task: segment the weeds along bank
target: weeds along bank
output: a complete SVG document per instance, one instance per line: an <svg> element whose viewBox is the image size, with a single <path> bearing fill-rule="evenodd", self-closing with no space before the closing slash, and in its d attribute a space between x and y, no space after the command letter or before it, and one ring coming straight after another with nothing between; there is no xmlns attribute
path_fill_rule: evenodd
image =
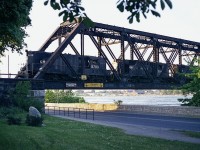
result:
<svg viewBox="0 0 200 150"><path fill-rule="evenodd" d="M70 107L77 108L90 109L94 109L94 111L113 111L118 109L118 105L114 104L99 104L83 103L45 103L45 106L50 107Z"/></svg>

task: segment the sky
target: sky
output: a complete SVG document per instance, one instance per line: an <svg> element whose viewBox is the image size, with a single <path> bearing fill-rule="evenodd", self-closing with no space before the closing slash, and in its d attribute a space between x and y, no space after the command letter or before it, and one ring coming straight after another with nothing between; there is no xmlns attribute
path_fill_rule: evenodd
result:
<svg viewBox="0 0 200 150"><path fill-rule="evenodd" d="M193 41L200 42L200 21L199 17L200 11L200 0L171 0L173 4L173 9L166 8L164 11L158 10L162 16L160 18L152 15L148 15L147 19L141 17L141 22L137 24L136 20L133 24L129 24L127 19L128 15L127 13L121 13L116 7L116 2L119 0L82 0L82 5L85 9L88 16L95 22L118 26L126 28L148 32L169 36L184 39ZM62 18L58 16L58 11L53 10L50 6L44 6L43 4L44 0L34 0L32 10L30 16L32 20L32 26L27 27L26 30L29 36L25 40L28 46L22 51L25 51L25 49L37 51L41 46L48 38L52 33L62 22ZM21 55L15 53L7 52L5 57L1 58L2 63L0 63L0 73L8 73L8 54L9 56L9 73L16 73L23 65L26 61L25 54Z"/></svg>

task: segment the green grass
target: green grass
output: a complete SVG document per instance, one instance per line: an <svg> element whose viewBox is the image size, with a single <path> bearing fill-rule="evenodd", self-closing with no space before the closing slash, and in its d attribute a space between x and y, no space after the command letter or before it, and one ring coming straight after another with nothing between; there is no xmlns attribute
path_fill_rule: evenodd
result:
<svg viewBox="0 0 200 150"><path fill-rule="evenodd" d="M188 131L183 131L183 133L191 137L198 138L200 138L200 132L196 132Z"/></svg>
<svg viewBox="0 0 200 150"><path fill-rule="evenodd" d="M24 124L20 126L14 125L8 125L4 119L0 119L0 150L32 150L30 149L37 150L43 149L52 150L188 150L199 150L200 146L199 144L194 144L175 141L169 141L160 139L143 137L124 134L122 130L115 128L108 127L97 125L79 122L57 118L48 116L44 116L44 124L47 126L41 127L31 127Z"/></svg>

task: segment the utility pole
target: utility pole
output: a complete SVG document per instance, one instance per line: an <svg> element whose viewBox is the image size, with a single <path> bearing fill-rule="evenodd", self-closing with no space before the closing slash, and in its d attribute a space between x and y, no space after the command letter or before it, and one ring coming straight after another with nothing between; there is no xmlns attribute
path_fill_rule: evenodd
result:
<svg viewBox="0 0 200 150"><path fill-rule="evenodd" d="M8 78L10 78L10 77L9 73L10 75L9 66L10 66L9 61L10 63L9 56L9 52L8 54Z"/></svg>

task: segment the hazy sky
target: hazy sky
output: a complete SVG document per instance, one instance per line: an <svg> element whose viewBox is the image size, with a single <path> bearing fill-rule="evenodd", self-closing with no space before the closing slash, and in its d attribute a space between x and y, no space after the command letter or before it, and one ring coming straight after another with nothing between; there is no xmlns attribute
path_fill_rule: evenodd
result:
<svg viewBox="0 0 200 150"><path fill-rule="evenodd" d="M173 9L171 11L168 7L163 11L159 11L161 15L161 18L155 17L149 14L147 19L141 17L141 23L134 22L133 24L129 24L127 19L128 15L127 13L120 13L116 7L116 2L119 0L82 0L82 5L85 7L87 15L94 21L96 22L118 26L143 31L160 34L198 42L200 42L200 21L199 17L200 11L200 0L172 0L173 5ZM43 5L44 0L34 0L33 7L30 16L32 20L32 26L28 27L26 30L29 35L25 40L28 45L27 50L38 50L41 46L51 34L59 25L63 19L58 17L58 12L49 7ZM19 69L22 63L25 63L25 56L23 55L9 53L10 59L10 73L16 73ZM4 62L0 64L0 73L8 73L8 56L0 59Z"/></svg>

